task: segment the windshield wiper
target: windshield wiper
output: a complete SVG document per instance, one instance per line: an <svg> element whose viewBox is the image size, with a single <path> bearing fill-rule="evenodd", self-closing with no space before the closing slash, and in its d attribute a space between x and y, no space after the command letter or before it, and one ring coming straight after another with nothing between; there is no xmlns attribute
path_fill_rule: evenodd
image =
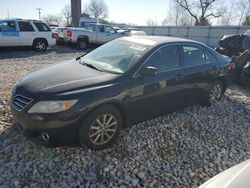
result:
<svg viewBox="0 0 250 188"><path fill-rule="evenodd" d="M82 54L84 55L80 55L80 56L76 58L76 61L80 60L82 57L86 55L87 54Z"/></svg>
<svg viewBox="0 0 250 188"><path fill-rule="evenodd" d="M94 65L83 62L79 63L82 64L82 65L90 68L101 72L103 71L101 70L95 66Z"/></svg>

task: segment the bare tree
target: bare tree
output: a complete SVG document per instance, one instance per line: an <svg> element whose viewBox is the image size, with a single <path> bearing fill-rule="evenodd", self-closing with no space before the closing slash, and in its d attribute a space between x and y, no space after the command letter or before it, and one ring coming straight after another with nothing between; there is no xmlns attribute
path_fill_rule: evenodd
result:
<svg viewBox="0 0 250 188"><path fill-rule="evenodd" d="M181 7L179 5L176 1L177 0L171 0L169 4L169 11L167 13L167 17L163 20L162 25L181 26L189 26L194 24L194 20L192 16L191 16Z"/></svg>
<svg viewBox="0 0 250 188"><path fill-rule="evenodd" d="M62 17L59 15L53 14L49 14L44 16L43 15L42 20L49 24L53 24L60 25L62 22Z"/></svg>
<svg viewBox="0 0 250 188"><path fill-rule="evenodd" d="M86 12L92 16L99 19L103 19L107 17L108 15L108 8L105 2L103 1L105 0L90 0L89 4L87 5Z"/></svg>
<svg viewBox="0 0 250 188"><path fill-rule="evenodd" d="M243 24L244 25L250 25L250 16L247 16L244 21Z"/></svg>
<svg viewBox="0 0 250 188"><path fill-rule="evenodd" d="M157 19L148 18L146 21L146 24L149 26L158 26L159 25Z"/></svg>
<svg viewBox="0 0 250 188"><path fill-rule="evenodd" d="M195 21L195 25L210 25L209 20L209 18L214 17L212 18L217 18L221 16L221 11L215 8L214 4L220 0L176 0L176 1L179 5L181 7L191 16L193 17Z"/></svg>
<svg viewBox="0 0 250 188"><path fill-rule="evenodd" d="M237 19L238 19L238 15L235 13L238 12L237 7L236 5L235 7L235 3L234 1L230 1L225 7L225 5L221 5L221 10L223 10L224 14L217 20L217 24L219 25L226 26L233 25L235 24Z"/></svg>
<svg viewBox="0 0 250 188"><path fill-rule="evenodd" d="M66 25L70 25L71 23L71 18L72 20L71 15L71 8L70 4L66 4L62 10L62 14L66 22Z"/></svg>
<svg viewBox="0 0 250 188"><path fill-rule="evenodd" d="M240 20L239 18L239 25L240 25L244 22L243 20L244 18L246 22L247 17L250 16L250 0L239 0L238 4L237 2L238 6L239 11L240 9L241 14L239 16Z"/></svg>

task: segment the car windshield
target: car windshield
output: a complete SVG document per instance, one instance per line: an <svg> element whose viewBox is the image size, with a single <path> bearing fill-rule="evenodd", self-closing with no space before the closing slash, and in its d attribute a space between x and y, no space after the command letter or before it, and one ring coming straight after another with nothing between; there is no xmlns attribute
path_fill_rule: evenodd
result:
<svg viewBox="0 0 250 188"><path fill-rule="evenodd" d="M89 64L97 68L98 70L115 74L123 74L136 64L152 46L146 44L136 43L124 40L114 40L102 46L82 57L80 62L83 64Z"/></svg>

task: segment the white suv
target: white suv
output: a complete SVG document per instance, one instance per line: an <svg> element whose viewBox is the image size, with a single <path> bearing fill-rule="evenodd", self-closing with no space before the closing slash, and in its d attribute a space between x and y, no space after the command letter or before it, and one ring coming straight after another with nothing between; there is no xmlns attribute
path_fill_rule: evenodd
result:
<svg viewBox="0 0 250 188"><path fill-rule="evenodd" d="M54 36L51 30L47 24L41 21L34 20L12 19L7 19L3 20L0 20L0 47L19 46L32 46L34 50L39 51L45 51L49 45L50 46L55 45L56 41Z"/></svg>

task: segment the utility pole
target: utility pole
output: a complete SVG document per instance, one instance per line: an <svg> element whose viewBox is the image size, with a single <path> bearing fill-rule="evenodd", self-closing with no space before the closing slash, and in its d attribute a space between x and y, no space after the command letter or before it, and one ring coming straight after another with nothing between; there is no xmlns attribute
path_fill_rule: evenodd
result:
<svg viewBox="0 0 250 188"><path fill-rule="evenodd" d="M72 26L77 27L79 27L79 23L81 12L81 0L71 0L71 12L72 22Z"/></svg>
<svg viewBox="0 0 250 188"><path fill-rule="evenodd" d="M36 8L36 9L38 12L39 16L39 20L41 20L41 13L42 9L40 8Z"/></svg>

